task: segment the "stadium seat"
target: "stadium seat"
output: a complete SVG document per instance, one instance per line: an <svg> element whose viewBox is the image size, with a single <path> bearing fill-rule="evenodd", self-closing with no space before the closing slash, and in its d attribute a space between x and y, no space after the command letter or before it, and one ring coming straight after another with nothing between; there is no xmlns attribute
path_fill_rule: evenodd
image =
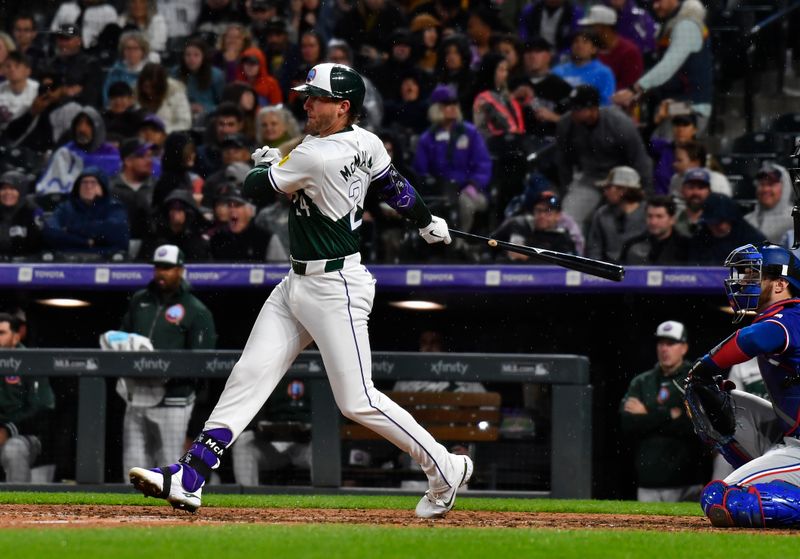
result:
<svg viewBox="0 0 800 559"><path fill-rule="evenodd" d="M781 135L770 132L754 132L744 134L733 140L731 151L731 155L748 155L756 158L763 159L776 158L784 154L787 150Z"/></svg>
<svg viewBox="0 0 800 559"><path fill-rule="evenodd" d="M718 159L732 187L732 197L737 200L751 200L755 199L755 193L754 178L756 173L761 165L762 159L751 155L740 155L732 154L723 156Z"/></svg>

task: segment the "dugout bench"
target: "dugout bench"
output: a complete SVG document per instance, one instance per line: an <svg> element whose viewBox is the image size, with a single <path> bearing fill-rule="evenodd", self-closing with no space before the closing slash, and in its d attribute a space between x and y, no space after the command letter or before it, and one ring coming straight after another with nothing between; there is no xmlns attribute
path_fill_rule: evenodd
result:
<svg viewBox="0 0 800 559"><path fill-rule="evenodd" d="M552 389L551 448L551 480L549 496L556 498L590 498L592 481L592 388L589 382L589 363L586 357L577 355L373 352L373 379L378 380L432 380L550 384ZM76 461L76 482L81 483L103 483L105 464L106 384L104 377L146 377L203 378L226 377L241 353L237 351L190 351L112 352L84 349L20 349L0 351L0 366L10 365L18 375L71 376L79 378ZM301 354L287 373L307 380L312 392L312 460L314 487L340 487L342 478L341 463L342 422L326 377L319 352L309 351ZM493 436L488 430L486 435L475 433L470 436ZM353 428L351 437L359 430ZM430 415L446 416L438 412Z"/></svg>

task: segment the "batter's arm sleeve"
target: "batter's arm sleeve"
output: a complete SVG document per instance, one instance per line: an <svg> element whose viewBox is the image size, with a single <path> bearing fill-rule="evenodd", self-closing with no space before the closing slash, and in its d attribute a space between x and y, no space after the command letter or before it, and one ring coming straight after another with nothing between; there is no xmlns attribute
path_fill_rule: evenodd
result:
<svg viewBox="0 0 800 559"><path fill-rule="evenodd" d="M256 166L247 173L243 183L243 194L250 200L254 202L256 206L261 207L268 205L274 198L275 194L273 189L269 184L268 173L269 167L263 166Z"/></svg>
<svg viewBox="0 0 800 559"><path fill-rule="evenodd" d="M409 182L390 164L385 171L379 174L369 186L376 189L379 197L402 216L410 221L418 228L423 228L430 224L432 219L430 211L420 196Z"/></svg>

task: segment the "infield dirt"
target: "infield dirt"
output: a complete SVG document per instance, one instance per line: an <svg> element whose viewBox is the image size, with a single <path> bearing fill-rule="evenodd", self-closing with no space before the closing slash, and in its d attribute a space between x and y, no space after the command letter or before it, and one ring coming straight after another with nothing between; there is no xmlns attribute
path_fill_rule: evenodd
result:
<svg viewBox="0 0 800 559"><path fill-rule="evenodd" d="M163 506L56 505L0 505L0 528L11 528L52 526L97 527L116 525L152 525L246 523L291 524L312 524L331 523L430 527L435 526L449 527L498 528L600 529L678 531L714 531L706 518L694 516L669 516L561 513L527 513L453 510L445 519L425 520L414 518L413 511L370 509L344 509L236 508L206 507L194 514L185 513ZM800 531L781 531L781 533L798 535Z"/></svg>

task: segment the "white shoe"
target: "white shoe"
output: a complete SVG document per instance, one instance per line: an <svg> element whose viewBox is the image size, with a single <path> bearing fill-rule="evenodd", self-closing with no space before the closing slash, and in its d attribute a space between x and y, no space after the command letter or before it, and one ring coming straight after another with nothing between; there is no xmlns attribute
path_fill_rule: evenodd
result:
<svg viewBox="0 0 800 559"><path fill-rule="evenodd" d="M415 513L417 517L426 519L435 518L442 518L453 508L457 492L459 488L467 484L471 477L473 472L473 462L467 455L458 455L457 458L463 461L463 472L459 473L460 477L460 481L444 491L436 493L429 488L416 507Z"/></svg>
<svg viewBox="0 0 800 559"><path fill-rule="evenodd" d="M200 507L202 487L190 492L184 488L182 481L183 465L174 474L169 475L167 468L153 470L136 467L129 469L129 477L133 487L147 496L166 499L174 508L190 512L194 512Z"/></svg>

